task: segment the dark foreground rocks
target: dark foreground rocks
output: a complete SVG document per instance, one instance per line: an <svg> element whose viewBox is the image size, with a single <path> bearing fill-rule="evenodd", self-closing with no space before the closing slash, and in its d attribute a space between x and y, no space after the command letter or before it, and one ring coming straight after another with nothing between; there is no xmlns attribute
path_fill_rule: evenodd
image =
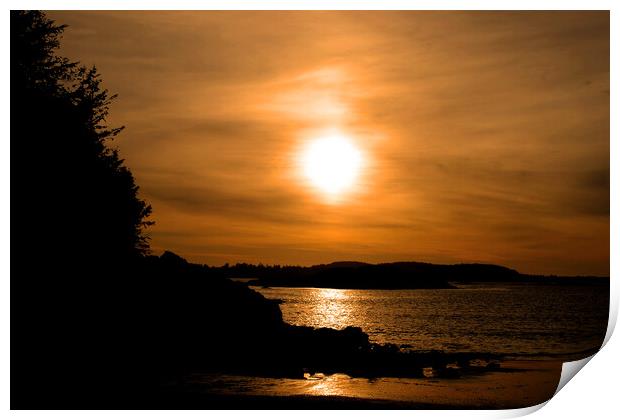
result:
<svg viewBox="0 0 620 420"><path fill-rule="evenodd" d="M317 373L330 374L338 372L360 377L422 377L428 369L438 376L455 376L468 370L470 355L459 358L435 352L420 353L390 345L374 345L360 328L348 327L341 330L295 326L284 323L279 306L243 284L232 281L200 265L191 264L173 253L167 252L160 257L141 258L122 265L102 267L98 270L69 272L59 283L49 282L49 300L41 295L41 302L48 310L31 331L28 357L17 358L12 377L12 408L154 408L162 392L162 385L195 372L215 372L293 378L300 378ZM461 363L459 368L449 367L449 363Z"/></svg>

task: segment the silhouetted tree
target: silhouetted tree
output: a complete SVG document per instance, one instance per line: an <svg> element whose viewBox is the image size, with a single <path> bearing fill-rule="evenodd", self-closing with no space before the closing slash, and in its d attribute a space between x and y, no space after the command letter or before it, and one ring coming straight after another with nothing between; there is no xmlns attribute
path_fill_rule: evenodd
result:
<svg viewBox="0 0 620 420"><path fill-rule="evenodd" d="M39 11L11 11L11 269L11 332L12 364L11 387L19 401L34 401L47 406L61 403L63 393L71 394L78 400L93 399L93 387L106 388L112 381L124 356L118 349L127 344L137 322L134 309L139 289L135 266L140 264L148 250L148 238L145 232L151 207L138 197L138 188L130 171L124 164L117 151L107 145L122 129L109 127L106 120L110 103L114 98L101 85L101 80L95 68L87 68L58 55L59 42L64 26L56 24Z"/></svg>
<svg viewBox="0 0 620 420"><path fill-rule="evenodd" d="M122 259L148 253L148 237L143 230L153 222L147 221L152 208L138 197L138 188L131 173L115 150L107 145L124 127L110 128L106 122L109 104L116 97L101 87L101 79L95 68L87 68L58 55L59 40L65 26L56 24L39 11L12 11L11 16L11 122L12 158L18 165L19 176L14 180L20 184L12 191L16 197L20 215L28 216L28 220L21 227L27 229L30 223L36 223L37 237L46 236L51 249L43 246L41 251L54 253L54 248L67 255L112 263Z"/></svg>

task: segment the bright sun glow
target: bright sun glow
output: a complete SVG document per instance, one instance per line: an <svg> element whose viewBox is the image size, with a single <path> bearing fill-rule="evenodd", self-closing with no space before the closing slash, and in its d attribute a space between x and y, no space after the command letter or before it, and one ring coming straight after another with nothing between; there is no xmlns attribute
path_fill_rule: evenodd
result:
<svg viewBox="0 0 620 420"><path fill-rule="evenodd" d="M363 161L362 153L347 137L340 135L331 135L318 138L310 142L302 154L302 166L303 172L312 185L333 199L338 198L342 194L353 187L358 177Z"/></svg>

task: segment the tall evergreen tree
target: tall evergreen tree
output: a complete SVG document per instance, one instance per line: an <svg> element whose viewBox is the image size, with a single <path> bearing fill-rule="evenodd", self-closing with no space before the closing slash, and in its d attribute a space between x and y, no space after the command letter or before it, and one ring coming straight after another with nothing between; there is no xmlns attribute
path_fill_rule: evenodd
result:
<svg viewBox="0 0 620 420"><path fill-rule="evenodd" d="M109 127L106 122L110 103L116 97L101 87L101 79L95 68L87 68L57 54L60 37L65 27L57 25L40 11L13 11L11 15L11 127L12 159L19 172L12 190L19 215L28 217L20 228L28 230L33 227L30 238L43 236L45 245L39 244L39 251L53 253L58 252L91 262L104 261L111 263L148 253L148 237L144 230L152 223L148 219L152 208L138 197L138 188L130 171L124 164L116 149L109 146L109 142L124 129Z"/></svg>
<svg viewBox="0 0 620 420"><path fill-rule="evenodd" d="M57 25L40 11L11 11L11 18L11 281L11 337L12 363L11 386L16 404L51 407L73 401L82 407L88 400L102 401L101 394L114 380L127 353L118 351L135 331L139 277L135 268L149 251L145 230L151 223L148 218L152 208L138 196L138 188L131 173L110 143L123 129L110 127L106 122L109 105L114 98L101 86L101 79L95 68L87 68L58 55L59 42L64 26Z"/></svg>

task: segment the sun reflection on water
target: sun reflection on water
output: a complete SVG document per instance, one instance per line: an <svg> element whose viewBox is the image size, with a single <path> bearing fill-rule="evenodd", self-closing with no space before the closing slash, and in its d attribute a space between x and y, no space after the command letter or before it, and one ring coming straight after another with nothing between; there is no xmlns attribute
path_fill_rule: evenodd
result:
<svg viewBox="0 0 620 420"><path fill-rule="evenodd" d="M309 315L316 319L313 324L323 325L332 328L341 329L352 324L352 319L355 318L354 313L356 308L352 305L348 296L349 290L333 289L312 289L314 295L312 300L315 304Z"/></svg>

